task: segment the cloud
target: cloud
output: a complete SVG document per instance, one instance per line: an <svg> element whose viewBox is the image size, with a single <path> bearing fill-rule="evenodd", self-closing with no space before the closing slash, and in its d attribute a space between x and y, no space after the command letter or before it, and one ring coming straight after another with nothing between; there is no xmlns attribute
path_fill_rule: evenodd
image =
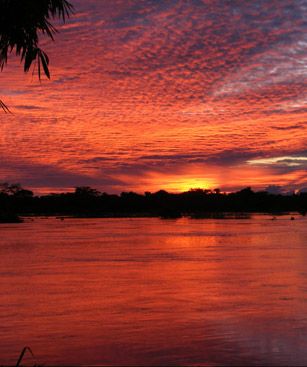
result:
<svg viewBox="0 0 307 367"><path fill-rule="evenodd" d="M149 185L158 185L158 179L179 182L174 176L182 176L189 180L202 177L213 184L240 186L246 184L249 174L260 185L279 184L296 186L295 178L302 184L306 178L301 172L304 163L296 159L280 160L272 164L253 164L249 163L273 157L297 157L306 149L306 50L306 0L243 1L175 0L166 1L148 0L72 0L75 6L75 14L67 24L59 26L60 31L54 43L43 41L42 45L50 57L52 80L39 82L30 74L24 76L16 59L12 58L1 77L0 97L10 106L17 108L14 116L0 115L2 133L0 139L1 154L8 162L3 170L12 169L11 175L32 184L58 187L81 182L119 190L134 182L138 174ZM25 165L22 170L18 164L19 158Z"/></svg>
<svg viewBox="0 0 307 367"><path fill-rule="evenodd" d="M275 168L280 170L281 169L288 171L294 169L307 169L307 155L303 156L286 156L274 157L248 160L247 163L251 165L256 165L271 166Z"/></svg>
<svg viewBox="0 0 307 367"><path fill-rule="evenodd" d="M45 187L53 188L57 190L68 190L78 186L90 185L95 186L99 185L100 187L111 188L117 185L123 185L123 182L115 178L110 177L106 175L102 175L99 177L92 177L88 175L69 171L57 166L44 164L39 164L32 162L19 161L17 162L2 159L1 168L1 182L16 182L20 183L26 187L34 187L39 192Z"/></svg>

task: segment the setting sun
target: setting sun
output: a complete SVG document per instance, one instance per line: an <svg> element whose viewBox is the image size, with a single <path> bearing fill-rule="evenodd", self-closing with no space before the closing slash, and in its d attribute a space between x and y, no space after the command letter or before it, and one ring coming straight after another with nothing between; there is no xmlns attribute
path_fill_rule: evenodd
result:
<svg viewBox="0 0 307 367"><path fill-rule="evenodd" d="M197 178L181 178L174 182L174 187L176 187L178 192L183 192L188 191L192 189L208 189L212 190L217 187L216 183L212 180Z"/></svg>

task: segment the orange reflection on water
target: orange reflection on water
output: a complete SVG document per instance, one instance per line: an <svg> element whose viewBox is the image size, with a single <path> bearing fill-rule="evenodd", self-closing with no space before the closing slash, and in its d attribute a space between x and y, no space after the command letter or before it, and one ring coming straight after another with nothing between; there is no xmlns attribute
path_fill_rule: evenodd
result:
<svg viewBox="0 0 307 367"><path fill-rule="evenodd" d="M20 225L1 225L2 237L0 241L1 261L1 293L0 298L2 334L0 346L1 364L14 364L23 345L30 345L37 357L39 363L50 364L164 365L261 364L303 364L307 362L304 344L307 338L306 307L306 250L304 246L306 235L306 219L291 221L286 218L271 222L267 216L252 219L238 220L190 220L164 221L157 219L96 219L86 220L66 219L62 222L55 219L39 219Z"/></svg>

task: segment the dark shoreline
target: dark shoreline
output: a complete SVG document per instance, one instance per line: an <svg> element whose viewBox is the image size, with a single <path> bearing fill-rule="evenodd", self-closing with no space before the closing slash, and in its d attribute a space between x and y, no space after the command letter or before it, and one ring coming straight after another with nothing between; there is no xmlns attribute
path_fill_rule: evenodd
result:
<svg viewBox="0 0 307 367"><path fill-rule="evenodd" d="M100 215L71 215L49 214L46 213L32 214L4 218L0 216L0 224L19 223L27 222L28 220L38 218L54 218L63 221L66 219L112 219L147 218L158 218L164 220L174 220L182 218L186 218L194 220L208 219L223 220L244 220L251 219L253 215L257 214L260 215L267 215L270 220L275 220L279 217L286 216L290 216L290 219L295 219L294 216L303 215L297 212L223 212L208 212L204 213L183 213L179 215L158 215L147 213L112 214Z"/></svg>
<svg viewBox="0 0 307 367"><path fill-rule="evenodd" d="M43 196L36 196L30 191L14 186L15 191L0 191L0 223L17 223L21 221L21 217L36 216L48 216L86 218L122 218L145 217L159 217L165 219L175 219L183 216L198 219L212 218L217 219L226 219L236 217L242 219L252 213L265 213L275 216L285 213L298 213L305 216L307 212L307 193L304 192L290 195L276 195L264 191L255 192L248 188L232 193L221 193L218 189L214 190L195 189L185 192L176 194L167 192L163 190L153 193L138 194L133 192L124 192L119 195L101 193L88 187L78 187L74 193L51 194Z"/></svg>

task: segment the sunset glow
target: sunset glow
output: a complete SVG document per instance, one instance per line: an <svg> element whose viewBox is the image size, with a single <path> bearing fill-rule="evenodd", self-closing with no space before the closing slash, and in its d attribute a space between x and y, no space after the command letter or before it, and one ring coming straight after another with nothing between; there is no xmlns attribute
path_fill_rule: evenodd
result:
<svg viewBox="0 0 307 367"><path fill-rule="evenodd" d="M175 0L165 1L137 0L72 0L76 12L66 24L58 26L59 32L54 43L48 42L42 45L50 58L51 81L44 80L40 83L32 72L24 75L19 60L12 57L1 75L0 97L12 110L13 114L0 113L1 133L0 145L1 181L18 182L38 193L67 191L81 185L88 185L107 192L135 191L140 192L163 189L176 192L198 187L229 191L251 186L256 189L263 189L271 185L281 186L285 191L307 188L307 134L306 113L307 109L306 86L307 47L306 36L306 0L243 1Z"/></svg>

